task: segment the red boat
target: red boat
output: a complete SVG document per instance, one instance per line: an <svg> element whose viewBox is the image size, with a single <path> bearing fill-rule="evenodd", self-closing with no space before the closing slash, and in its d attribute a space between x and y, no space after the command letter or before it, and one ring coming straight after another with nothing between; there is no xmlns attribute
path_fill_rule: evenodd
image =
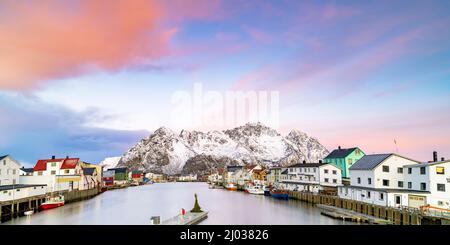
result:
<svg viewBox="0 0 450 245"><path fill-rule="evenodd" d="M48 196L50 197L46 197L46 201L39 206L39 211L42 211L59 207L64 206L64 196Z"/></svg>
<svg viewBox="0 0 450 245"><path fill-rule="evenodd" d="M230 191L237 191L237 186L235 184L231 183L230 183L226 185L226 189Z"/></svg>

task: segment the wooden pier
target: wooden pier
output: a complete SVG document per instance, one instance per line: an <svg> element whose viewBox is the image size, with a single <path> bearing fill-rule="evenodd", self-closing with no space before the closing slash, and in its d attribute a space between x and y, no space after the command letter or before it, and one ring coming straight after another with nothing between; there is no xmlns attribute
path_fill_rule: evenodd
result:
<svg viewBox="0 0 450 245"><path fill-rule="evenodd" d="M16 217L23 216L26 211L32 210L37 211L38 208L45 200L46 195L38 195L40 196L35 196L26 198L18 199L11 201L0 202L0 223L4 222Z"/></svg>
<svg viewBox="0 0 450 245"><path fill-rule="evenodd" d="M389 224L393 224L393 222L385 219L382 219L360 213L350 210L335 207L326 205L318 204L317 207L321 210L321 214L330 217L337 219L340 219L344 221L350 221L359 223L380 224L386 225Z"/></svg>
<svg viewBox="0 0 450 245"><path fill-rule="evenodd" d="M206 219L208 216L208 212L194 213L192 212L188 212L184 215L180 214L176 216L162 222L161 225L195 225Z"/></svg>
<svg viewBox="0 0 450 245"><path fill-rule="evenodd" d="M366 203L353 200L343 199L336 196L323 195L304 192L297 192L289 191L289 197L292 199L301 201L313 204L318 205L320 204L339 208L351 211L357 213L374 217L380 219L388 220L389 221L396 225L421 225L425 218L421 213L411 210L404 210L371 204ZM328 212L329 215L335 215Z"/></svg>

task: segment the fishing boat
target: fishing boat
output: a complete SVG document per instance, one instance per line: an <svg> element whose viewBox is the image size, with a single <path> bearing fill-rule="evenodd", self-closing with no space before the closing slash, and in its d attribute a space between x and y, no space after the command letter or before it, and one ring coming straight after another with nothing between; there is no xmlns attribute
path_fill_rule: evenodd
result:
<svg viewBox="0 0 450 245"><path fill-rule="evenodd" d="M48 196L46 197L46 201L39 206L39 211L42 211L59 207L64 206L65 201L64 200L64 196L62 195L58 195L60 196Z"/></svg>
<svg viewBox="0 0 450 245"><path fill-rule="evenodd" d="M34 210L27 210L29 211L25 211L24 214L26 216L30 216L34 214Z"/></svg>
<svg viewBox="0 0 450 245"><path fill-rule="evenodd" d="M258 195L264 195L264 191L265 187L264 186L256 185L254 186L252 186L247 189L247 192L251 194Z"/></svg>
<svg viewBox="0 0 450 245"><path fill-rule="evenodd" d="M278 199L287 200L289 199L289 196L287 192L282 190L275 190L275 189L270 191L270 195L274 198Z"/></svg>
<svg viewBox="0 0 450 245"><path fill-rule="evenodd" d="M232 183L228 183L226 186L226 189L232 191L237 191L237 187L236 184Z"/></svg>
<svg viewBox="0 0 450 245"><path fill-rule="evenodd" d="M271 196L270 191L270 187L265 187L264 190L264 196Z"/></svg>

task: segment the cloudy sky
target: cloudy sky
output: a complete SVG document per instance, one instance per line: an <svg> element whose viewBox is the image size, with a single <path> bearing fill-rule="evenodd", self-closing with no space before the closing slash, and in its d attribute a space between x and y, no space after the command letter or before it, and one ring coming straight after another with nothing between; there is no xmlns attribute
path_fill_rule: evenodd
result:
<svg viewBox="0 0 450 245"><path fill-rule="evenodd" d="M3 0L0 4L0 154L10 154L27 165L52 155L81 157L86 161L97 162L106 157L120 155L140 139L161 126L201 130L220 129L241 124L237 122L225 125L207 118L200 124L177 118L172 100L177 91L193 92L194 84L201 84L204 91L216 91L220 96L230 91L279 91L279 132L286 133L295 128L316 137L330 150L340 145L344 147L360 146L366 153L396 152L423 161L430 160L432 151L437 150L440 156L450 157L450 1L376 1L200 0L26 1ZM191 112L193 118L201 116L197 113Z"/></svg>

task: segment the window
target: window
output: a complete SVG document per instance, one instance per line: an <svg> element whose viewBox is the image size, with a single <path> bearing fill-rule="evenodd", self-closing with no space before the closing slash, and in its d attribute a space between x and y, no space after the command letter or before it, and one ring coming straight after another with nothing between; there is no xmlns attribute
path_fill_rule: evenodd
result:
<svg viewBox="0 0 450 245"><path fill-rule="evenodd" d="M372 179L370 178L368 178L368 184L371 185L372 183Z"/></svg>
<svg viewBox="0 0 450 245"><path fill-rule="evenodd" d="M1 168L0 170L0 176L1 174Z"/></svg>
<svg viewBox="0 0 450 245"><path fill-rule="evenodd" d="M404 185L403 181L398 181L398 186L399 188L403 188L404 186Z"/></svg>
<svg viewBox="0 0 450 245"><path fill-rule="evenodd" d="M361 154L361 152L358 148L357 150L356 148L355 155L357 155L357 156Z"/></svg>
<svg viewBox="0 0 450 245"><path fill-rule="evenodd" d="M335 183L337 183L337 179L333 179L333 183L337 184Z"/></svg>
<svg viewBox="0 0 450 245"><path fill-rule="evenodd" d="M412 174L412 168L408 168L408 174Z"/></svg>
<svg viewBox="0 0 450 245"><path fill-rule="evenodd" d="M315 174L316 171L316 168L313 169Z"/></svg>
<svg viewBox="0 0 450 245"><path fill-rule="evenodd" d="M13 179L13 185L16 185L16 181L17 180Z"/></svg>
<svg viewBox="0 0 450 245"><path fill-rule="evenodd" d="M437 190L443 192L445 192L445 184L437 184Z"/></svg>
<svg viewBox="0 0 450 245"><path fill-rule="evenodd" d="M325 178L325 182L328 183L329 181L329 179L327 178Z"/></svg>
<svg viewBox="0 0 450 245"><path fill-rule="evenodd" d="M444 202L442 201L438 201L438 205L440 206L444 206Z"/></svg>
<svg viewBox="0 0 450 245"><path fill-rule="evenodd" d="M380 200L384 200L384 193L379 193L379 198Z"/></svg>
<svg viewBox="0 0 450 245"><path fill-rule="evenodd" d="M420 169L420 173L421 175L425 175L426 173L426 168L425 167L421 167Z"/></svg>
<svg viewBox="0 0 450 245"><path fill-rule="evenodd" d="M3 165L6 166L6 160L3 160Z"/></svg>
<svg viewBox="0 0 450 245"><path fill-rule="evenodd" d="M69 174L70 170L66 169L68 170L65 170L65 174Z"/></svg>
<svg viewBox="0 0 450 245"><path fill-rule="evenodd" d="M421 183L420 185L420 189L424 191L425 189L426 191L426 183Z"/></svg>
<svg viewBox="0 0 450 245"><path fill-rule="evenodd" d="M16 171L15 168L12 172L13 175L16 175Z"/></svg>
<svg viewBox="0 0 450 245"><path fill-rule="evenodd" d="M16 189L16 192L20 192L20 189Z"/></svg>
<svg viewBox="0 0 450 245"><path fill-rule="evenodd" d="M325 174L328 174L329 171L326 169L324 171Z"/></svg>
<svg viewBox="0 0 450 245"><path fill-rule="evenodd" d="M38 176L42 176L43 174L42 170L41 172L40 170L38 173Z"/></svg>
<svg viewBox="0 0 450 245"><path fill-rule="evenodd" d="M399 204L397 205L401 204L401 196L395 196L396 204Z"/></svg>
<svg viewBox="0 0 450 245"><path fill-rule="evenodd" d="M370 198L371 198L371 192L369 190L367 193L367 197Z"/></svg>
<svg viewBox="0 0 450 245"><path fill-rule="evenodd" d="M51 165L51 167L56 167L56 162L52 162Z"/></svg>
<svg viewBox="0 0 450 245"><path fill-rule="evenodd" d="M3 194L7 194L9 192L7 191L3 191Z"/></svg>
<svg viewBox="0 0 450 245"><path fill-rule="evenodd" d="M397 169L397 171L399 174L403 174L403 167L402 169L401 167Z"/></svg>
<svg viewBox="0 0 450 245"><path fill-rule="evenodd" d="M382 171L385 172L389 172L389 166L382 166Z"/></svg>
<svg viewBox="0 0 450 245"><path fill-rule="evenodd" d="M332 171L333 175L336 175L338 173L336 172L338 171L334 170Z"/></svg>
<svg viewBox="0 0 450 245"><path fill-rule="evenodd" d="M357 179L357 183L360 184L361 184L361 178L359 176Z"/></svg>
<svg viewBox="0 0 450 245"><path fill-rule="evenodd" d="M408 189L412 189L412 182L408 182Z"/></svg>
<svg viewBox="0 0 450 245"><path fill-rule="evenodd" d="M383 186L389 186L389 180L383 179Z"/></svg>
<svg viewBox="0 0 450 245"><path fill-rule="evenodd" d="M351 165L353 164L353 159L348 159L348 164Z"/></svg>
<svg viewBox="0 0 450 245"><path fill-rule="evenodd" d="M56 173L55 169L54 171L53 169L51 172L51 175L55 175Z"/></svg>
<svg viewBox="0 0 450 245"><path fill-rule="evenodd" d="M443 167L436 167L436 174L444 175L445 173L445 168Z"/></svg>

